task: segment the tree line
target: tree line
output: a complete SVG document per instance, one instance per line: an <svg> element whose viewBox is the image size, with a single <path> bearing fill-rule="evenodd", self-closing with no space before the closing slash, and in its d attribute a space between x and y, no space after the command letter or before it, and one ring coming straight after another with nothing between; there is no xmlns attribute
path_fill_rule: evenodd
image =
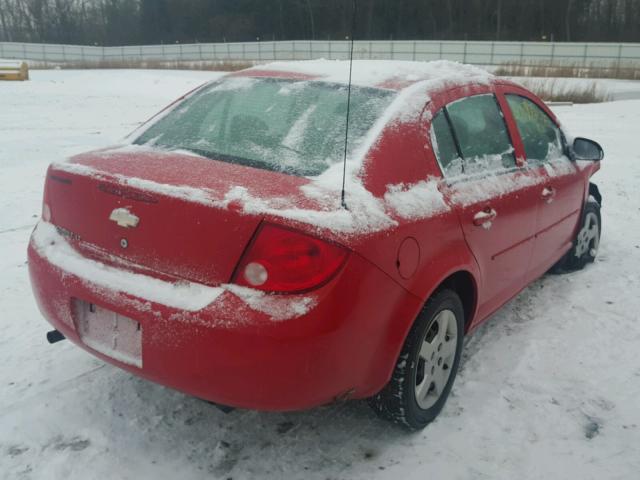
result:
<svg viewBox="0 0 640 480"><path fill-rule="evenodd" d="M264 40L343 39L349 36L351 28L352 0L0 0L0 41L36 42L105 45L249 41ZM557 41L595 41L640 42L640 0L358 0L355 36L360 39L393 39Z"/></svg>

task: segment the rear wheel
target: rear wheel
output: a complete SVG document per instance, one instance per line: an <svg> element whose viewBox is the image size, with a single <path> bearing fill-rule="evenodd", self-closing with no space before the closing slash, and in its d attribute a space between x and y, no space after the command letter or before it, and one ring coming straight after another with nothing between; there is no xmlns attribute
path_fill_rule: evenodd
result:
<svg viewBox="0 0 640 480"><path fill-rule="evenodd" d="M573 247L567 253L553 268L554 273L570 272L583 269L589 263L594 262L597 255L600 241L601 231L601 209L600 205L594 198L590 197L586 204L584 209L581 227L573 243Z"/></svg>
<svg viewBox="0 0 640 480"><path fill-rule="evenodd" d="M413 430L419 430L435 419L442 409L451 390L458 369L464 333L464 314L461 300L455 292L447 289L438 292L429 300L414 324L405 342L390 381L380 393L370 399L371 406L381 417L401 424Z"/></svg>

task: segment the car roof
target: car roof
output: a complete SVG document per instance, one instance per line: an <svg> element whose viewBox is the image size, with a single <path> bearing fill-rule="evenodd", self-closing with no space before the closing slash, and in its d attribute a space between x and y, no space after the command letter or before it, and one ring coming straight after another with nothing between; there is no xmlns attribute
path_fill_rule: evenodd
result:
<svg viewBox="0 0 640 480"><path fill-rule="evenodd" d="M429 86L428 90L432 92L443 89L472 84L495 84L496 77L479 67L443 60L426 62L377 60L354 60L353 65L352 83L356 86L378 88L399 91L406 89L418 83L425 83ZM349 61L313 60L304 61L276 62L257 66L231 74L235 76L281 78L296 80L312 80L347 84L349 76Z"/></svg>

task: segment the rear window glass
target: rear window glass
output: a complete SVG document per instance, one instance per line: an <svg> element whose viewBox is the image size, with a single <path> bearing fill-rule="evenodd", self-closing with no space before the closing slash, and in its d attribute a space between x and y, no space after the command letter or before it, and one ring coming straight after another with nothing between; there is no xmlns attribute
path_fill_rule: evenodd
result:
<svg viewBox="0 0 640 480"><path fill-rule="evenodd" d="M346 120L347 86L313 81L295 81L283 79L231 77L206 87L183 102L149 128L135 143L175 150L188 150L212 159L303 176L316 176L343 158ZM367 133L392 101L395 92L381 89L352 87L349 133L349 153L355 151L362 143Z"/></svg>
<svg viewBox="0 0 640 480"><path fill-rule="evenodd" d="M477 95L454 102L446 107L456 137L458 141L463 158L459 165L449 166L452 174L472 174L515 167L516 163L513 148L502 113L494 96L490 95Z"/></svg>

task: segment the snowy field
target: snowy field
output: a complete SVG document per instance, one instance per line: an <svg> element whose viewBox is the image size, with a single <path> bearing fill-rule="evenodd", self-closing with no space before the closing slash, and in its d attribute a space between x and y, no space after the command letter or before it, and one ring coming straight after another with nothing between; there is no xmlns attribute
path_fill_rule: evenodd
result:
<svg viewBox="0 0 640 480"><path fill-rule="evenodd" d="M30 290L26 262L28 236L39 215L44 173L48 163L87 149L112 144L175 97L217 74L201 72L122 71L34 71L30 83L0 83L0 479L19 479L263 479L635 479L640 478L640 147L640 100L623 100L602 104L557 108L557 113L572 133L600 140L608 155L595 179L604 194L602 247L597 262L582 272L561 276L548 276L535 283L476 332L467 342L463 363L451 398L439 419L421 433L411 434L377 419L363 401L325 407L302 413L278 414L238 411L227 414L204 402L134 377L95 359L66 341L50 347L43 336L49 327L38 312ZM625 99L640 91L639 84L624 84Z"/></svg>

